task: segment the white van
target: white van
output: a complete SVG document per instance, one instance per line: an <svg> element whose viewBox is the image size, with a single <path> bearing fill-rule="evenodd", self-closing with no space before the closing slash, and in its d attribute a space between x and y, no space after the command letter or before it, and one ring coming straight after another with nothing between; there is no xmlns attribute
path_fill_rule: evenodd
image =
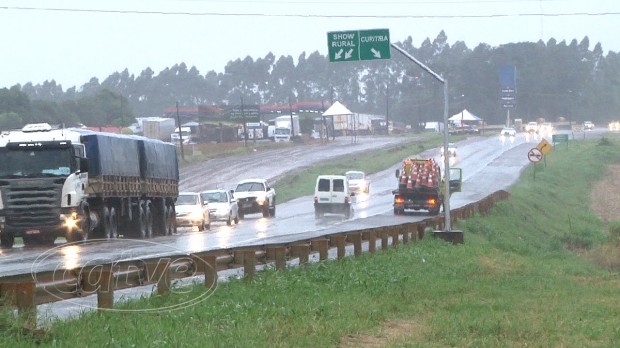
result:
<svg viewBox="0 0 620 348"><path fill-rule="evenodd" d="M314 200L315 216L317 218L321 218L326 213L339 214L343 214L347 219L351 217L353 213L352 205L353 201L354 193L350 192L347 176L343 175L319 175L316 180Z"/></svg>

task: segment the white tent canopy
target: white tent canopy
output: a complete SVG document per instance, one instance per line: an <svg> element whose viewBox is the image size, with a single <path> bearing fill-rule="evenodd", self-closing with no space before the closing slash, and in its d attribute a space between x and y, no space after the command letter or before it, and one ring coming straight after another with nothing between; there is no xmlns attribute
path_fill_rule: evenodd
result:
<svg viewBox="0 0 620 348"><path fill-rule="evenodd" d="M323 116L327 116L346 115L352 115L353 113L342 104L340 102L336 101L321 115Z"/></svg>
<svg viewBox="0 0 620 348"><path fill-rule="evenodd" d="M464 109L462 111L454 115L449 118L450 121L480 121L483 119L471 113L468 110Z"/></svg>

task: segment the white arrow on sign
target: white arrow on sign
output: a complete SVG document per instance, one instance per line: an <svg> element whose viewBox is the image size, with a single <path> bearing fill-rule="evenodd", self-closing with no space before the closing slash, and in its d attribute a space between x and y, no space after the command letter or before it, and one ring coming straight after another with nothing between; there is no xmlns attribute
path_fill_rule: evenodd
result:
<svg viewBox="0 0 620 348"><path fill-rule="evenodd" d="M345 60L350 58L352 57L353 49L351 48L350 50L345 53Z"/></svg>
<svg viewBox="0 0 620 348"><path fill-rule="evenodd" d="M343 51L342 47L338 52L337 51L334 57L335 60L337 60L341 58Z"/></svg>
<svg viewBox="0 0 620 348"><path fill-rule="evenodd" d="M381 52L376 50L377 49L371 48L371 51L374 57L380 59L381 57Z"/></svg>

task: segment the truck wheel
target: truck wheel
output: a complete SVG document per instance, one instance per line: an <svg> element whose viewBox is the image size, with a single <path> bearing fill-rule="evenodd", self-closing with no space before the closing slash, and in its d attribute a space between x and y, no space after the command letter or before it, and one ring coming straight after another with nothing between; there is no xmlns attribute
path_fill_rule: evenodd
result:
<svg viewBox="0 0 620 348"><path fill-rule="evenodd" d="M275 201L274 199L273 206L273 207L269 209L269 214L271 217L275 217L276 213L276 208Z"/></svg>
<svg viewBox="0 0 620 348"><path fill-rule="evenodd" d="M118 225L116 212L114 207L104 207L103 212L103 217L104 237L108 239L113 239L118 238Z"/></svg>
<svg viewBox="0 0 620 348"><path fill-rule="evenodd" d="M2 231L4 232L0 232L0 247L9 249L13 247L14 243L14 234L10 232Z"/></svg>
<svg viewBox="0 0 620 348"><path fill-rule="evenodd" d="M140 202L139 209L138 221L139 225L139 232L140 238L144 238L143 239L148 237L147 230L146 214L144 204L143 202Z"/></svg>
<svg viewBox="0 0 620 348"><path fill-rule="evenodd" d="M165 229L164 234L167 235L171 235L176 233L175 222L176 224L176 219L174 210L172 206L168 206L170 207L165 208Z"/></svg>
<svg viewBox="0 0 620 348"><path fill-rule="evenodd" d="M196 227L198 227L198 231L201 232L205 230L205 221L203 216L203 220L201 220L200 224Z"/></svg>
<svg viewBox="0 0 620 348"><path fill-rule="evenodd" d="M83 215L82 218L79 223L79 230L76 234L81 238L81 240L85 241L89 239L91 235L91 223L90 212L87 208L83 211Z"/></svg>

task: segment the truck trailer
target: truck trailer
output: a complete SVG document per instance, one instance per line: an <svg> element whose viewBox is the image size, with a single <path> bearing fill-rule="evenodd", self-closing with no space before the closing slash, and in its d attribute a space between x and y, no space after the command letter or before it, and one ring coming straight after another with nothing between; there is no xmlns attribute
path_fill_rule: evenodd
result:
<svg viewBox="0 0 620 348"><path fill-rule="evenodd" d="M155 117L150 117L142 120L142 135L149 138L162 140L167 142L170 137L170 134L174 131L175 127L175 120L171 118Z"/></svg>
<svg viewBox="0 0 620 348"><path fill-rule="evenodd" d="M78 129L53 129L47 124L25 125L22 130L5 133L0 136L0 243L3 248L13 247L15 237L22 237L25 244L52 244L57 237L65 237L69 243L96 238L116 238L122 235L148 238L154 235L170 235L176 231L175 202L178 192L179 172L175 145L141 136L112 134Z"/></svg>
<svg viewBox="0 0 620 348"><path fill-rule="evenodd" d="M398 188L392 192L394 195L394 215L401 215L405 213L405 210L428 210L431 215L438 215L443 204L445 192L442 186L444 185L439 164L432 158L428 159L407 159L403 161L401 169L396 169L396 177L398 180ZM450 193L461 191L462 174L461 169L457 168L450 168Z"/></svg>

